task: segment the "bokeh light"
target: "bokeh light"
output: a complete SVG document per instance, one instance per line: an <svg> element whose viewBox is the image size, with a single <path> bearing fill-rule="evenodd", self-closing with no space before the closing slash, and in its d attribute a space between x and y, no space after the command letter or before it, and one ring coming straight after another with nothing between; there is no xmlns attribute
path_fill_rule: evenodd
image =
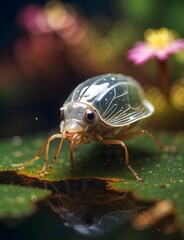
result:
<svg viewBox="0 0 184 240"><path fill-rule="evenodd" d="M41 6L37 4L32 4L34 5L29 5L24 7L20 12L18 16L19 22L22 27L26 30L33 34L39 34L49 32L51 31L44 15L44 13L42 10Z"/></svg>
<svg viewBox="0 0 184 240"><path fill-rule="evenodd" d="M135 1L114 1L110 0L97 2L95 1L75 1L71 3L56 0L44 1L25 2L18 6L16 2L17 9L13 4L15 14L14 25L17 19L16 33L14 38L10 40L7 49L2 48L4 53L0 55L0 97L2 113L1 134L5 136L32 132L34 130L49 129L54 126L58 126L59 122L55 114L57 110L63 103L70 92L82 81L92 76L110 72L118 72L132 76L140 82L144 87L149 84L156 87L146 88L148 99L154 104L156 113L161 113L169 103L164 97L159 88L158 75L154 62L151 61L141 68L135 66L127 60L127 51L136 41L140 40L146 28L168 27L177 31L182 39L183 30L176 24L172 21L169 26L165 23L168 18L160 13L161 18L156 18L151 9L156 6L158 10L164 7L162 3L151 0L149 3L145 0L135 4ZM171 59L171 68L172 72L170 78L172 84L179 76L183 77L183 51ZM171 96L172 105L176 108L183 111L182 100L181 98L183 86L174 84L172 89ZM172 19L178 18L180 13L168 10L177 3L168 3L167 12ZM2 22L5 26L6 31L11 31L10 22ZM32 116L38 116L37 122ZM183 19L183 13L179 16ZM2 39L5 37L3 31Z"/></svg>
<svg viewBox="0 0 184 240"><path fill-rule="evenodd" d="M159 113L163 112L166 107L168 103L168 102L166 97L158 87L152 87L150 86L146 88L146 96L150 101L153 105L155 109L155 113L156 113L160 114Z"/></svg>
<svg viewBox="0 0 184 240"><path fill-rule="evenodd" d="M175 108L180 111L184 111L184 78L180 78L182 79L179 79L175 82L174 83L171 89L171 101Z"/></svg>

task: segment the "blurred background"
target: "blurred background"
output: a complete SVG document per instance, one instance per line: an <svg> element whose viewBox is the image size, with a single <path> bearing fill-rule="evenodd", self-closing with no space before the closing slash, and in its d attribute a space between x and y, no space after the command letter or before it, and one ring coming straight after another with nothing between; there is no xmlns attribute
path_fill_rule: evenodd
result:
<svg viewBox="0 0 184 240"><path fill-rule="evenodd" d="M133 76L146 88L147 85L158 86L158 76L154 60L138 67L127 60L127 52L133 45L137 41L143 40L143 34L146 29L164 27L176 30L180 37L184 39L184 0L171 1L149 0L95 0L91 1L81 0L50 1L38 0L33 1L18 0L10 2L1 1L0 12L0 109L1 113L0 126L0 138L31 133L37 131L52 129L58 129L59 121L57 111L72 90L82 81L92 76L110 72L118 72ZM172 82L183 81L184 75L184 50L169 59L170 69L170 77ZM182 87L184 97L184 83ZM180 110L184 109L183 104Z"/></svg>

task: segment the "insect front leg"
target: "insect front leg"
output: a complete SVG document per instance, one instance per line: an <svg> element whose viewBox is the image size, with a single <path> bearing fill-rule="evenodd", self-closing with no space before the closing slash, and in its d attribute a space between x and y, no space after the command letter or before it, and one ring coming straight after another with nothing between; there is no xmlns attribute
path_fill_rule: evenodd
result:
<svg viewBox="0 0 184 240"><path fill-rule="evenodd" d="M125 164L130 170L135 177L138 181L142 181L144 179L140 178L139 178L138 174L135 171L131 166L129 160L128 150L125 144L123 144L125 143L119 140L107 139L103 139L101 142L108 145L108 144L121 145L125 150Z"/></svg>
<svg viewBox="0 0 184 240"><path fill-rule="evenodd" d="M47 145L47 142L46 142L35 157L30 160L20 163L15 164L11 164L12 167L16 167L18 171L19 170L23 170L25 167L30 165L36 161L39 160L45 149Z"/></svg>
<svg viewBox="0 0 184 240"><path fill-rule="evenodd" d="M64 138L63 136L60 141L59 145L57 149L53 159L49 165L48 166L48 168L47 165L47 164L44 164L42 169L39 175L42 177L46 174L48 173L48 172L52 167L58 158L63 142ZM48 159L47 160L45 163L47 163ZM48 152L47 155L48 157ZM47 170L45 169L47 168Z"/></svg>
<svg viewBox="0 0 184 240"><path fill-rule="evenodd" d="M70 160L71 172L73 171L74 165L74 160L73 155L74 147L78 147L83 141L83 139L81 137L81 133L75 133L72 138L71 142L70 143Z"/></svg>
<svg viewBox="0 0 184 240"><path fill-rule="evenodd" d="M45 168L46 169L47 162L48 160L49 146L51 141L56 138L63 138L63 134L55 134L53 135L47 139L47 140L36 156L30 160L26 161L22 163L16 164L11 164L12 167L19 167L16 169L21 170L28 166L32 164L36 161L39 160L42 155L45 149L45 154L44 163L42 168L42 172Z"/></svg>
<svg viewBox="0 0 184 240"><path fill-rule="evenodd" d="M70 148L70 159L71 173L73 171L74 165L73 153L74 143L75 142L71 141Z"/></svg>
<svg viewBox="0 0 184 240"><path fill-rule="evenodd" d="M62 143L64 138L63 134L55 134L50 137L48 139L46 143L46 147L44 161L43 166L41 172L42 173L46 170L47 166L47 164L49 157L49 152L50 142L55 139L58 138L62 139L61 140ZM59 146L61 145L62 146L61 142Z"/></svg>

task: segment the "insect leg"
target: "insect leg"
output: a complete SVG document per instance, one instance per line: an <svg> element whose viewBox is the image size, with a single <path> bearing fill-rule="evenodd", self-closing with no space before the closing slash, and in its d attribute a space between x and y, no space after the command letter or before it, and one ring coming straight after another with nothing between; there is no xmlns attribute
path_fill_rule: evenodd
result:
<svg viewBox="0 0 184 240"><path fill-rule="evenodd" d="M51 141L56 138L62 138L63 134L55 134L53 135L47 139L47 140L38 153L35 157L30 160L26 161L22 163L16 164L11 164L12 167L18 167L18 170L21 170L25 168L25 167L30 165L36 161L39 160L43 153L46 148L45 158L43 167L43 169L46 164L45 162L47 162L48 157L49 147L50 141Z"/></svg>
<svg viewBox="0 0 184 240"><path fill-rule="evenodd" d="M128 150L126 146L123 142L119 140L107 139L103 139L101 142L105 144L114 144L118 145L118 144L122 146L125 150L125 164L130 170L135 177L138 181L142 181L144 179L139 178L139 177L137 173L135 171L131 166L129 162L129 159Z"/></svg>
<svg viewBox="0 0 184 240"><path fill-rule="evenodd" d="M74 167L74 163L73 154L74 145L77 146L81 145L79 144L84 140L80 139L81 133L75 133L72 138L70 145L70 161L71 171L72 171Z"/></svg>
<svg viewBox="0 0 184 240"><path fill-rule="evenodd" d="M73 170L74 166L73 153L73 148L74 144L73 146L74 142L72 141L71 140L70 149L70 160L71 172Z"/></svg>
<svg viewBox="0 0 184 240"><path fill-rule="evenodd" d="M138 130L140 131L133 132L129 134L123 136L123 140L127 140L140 135L144 134L148 135L157 146L161 149L165 151L169 151L173 152L177 149L175 148L177 147L173 146L162 145L159 141L152 133L147 130Z"/></svg>
<svg viewBox="0 0 184 240"><path fill-rule="evenodd" d="M52 167L58 158L58 156L59 154L63 143L64 137L62 136L58 147L55 154L53 159L49 165L48 166L46 171L46 164L44 164L42 169L40 175L42 178L47 172L48 174L48 172Z"/></svg>
<svg viewBox="0 0 184 240"><path fill-rule="evenodd" d="M35 157L30 160L26 161L22 163L15 164L11 164L12 167L18 167L17 170L21 170L25 168L26 166L30 165L36 161L39 160L45 149L47 144L47 142L46 142Z"/></svg>
<svg viewBox="0 0 184 240"><path fill-rule="evenodd" d="M127 131L130 126L130 124L127 125L123 127L122 128L118 134L117 134L116 138L120 140L124 139L123 136L124 136L126 131Z"/></svg>
<svg viewBox="0 0 184 240"><path fill-rule="evenodd" d="M57 138L61 138L63 140L64 139L63 134L62 134L58 133L60 134L55 134L48 138L47 142L46 143L46 147L44 161L43 166L41 172L44 172L47 166L48 158L49 158L48 155L49 157L49 152L50 142L55 139Z"/></svg>

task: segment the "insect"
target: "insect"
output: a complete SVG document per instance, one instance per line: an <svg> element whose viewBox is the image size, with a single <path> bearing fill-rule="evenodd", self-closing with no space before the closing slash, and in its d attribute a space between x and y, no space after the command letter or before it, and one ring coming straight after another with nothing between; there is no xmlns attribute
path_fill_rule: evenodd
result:
<svg viewBox="0 0 184 240"><path fill-rule="evenodd" d="M44 176L54 164L57 159L61 149L64 139L67 139L70 143L70 160L71 170L74 166L73 153L74 147L78 147L81 143L88 144L93 141L95 141L110 145L121 145L125 152L125 165L127 166L138 181L142 180L130 164L129 159L128 150L124 142L126 140L146 133L155 143L160 148L164 150L169 150L169 147L163 145L155 138L153 134L146 130L135 131L127 133L138 121L151 115L154 111L152 104L147 100L145 99L143 90L139 83L131 77L120 74L106 74L94 77L93 77L78 85L69 96L66 100L64 104L59 110L59 115L61 119L60 128L60 133L52 135L43 146L37 156L30 160L19 164L13 164L13 166L18 166L20 170L31 164L39 159L45 150L45 156L43 166L40 175ZM61 139L54 158L48 166L49 145L51 141L57 138Z"/></svg>

